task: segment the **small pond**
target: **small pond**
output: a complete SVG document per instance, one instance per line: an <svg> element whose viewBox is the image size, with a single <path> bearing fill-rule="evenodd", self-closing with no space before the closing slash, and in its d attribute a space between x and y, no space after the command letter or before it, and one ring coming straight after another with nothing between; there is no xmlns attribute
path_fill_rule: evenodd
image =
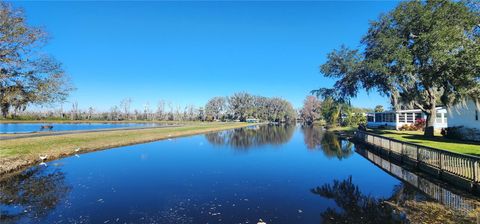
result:
<svg viewBox="0 0 480 224"><path fill-rule="evenodd" d="M318 128L294 126L258 126L136 145L74 156L50 162L45 166L35 166L20 174L2 178L0 182L0 223L166 223L256 223L261 219L269 224L314 223L404 223L407 216L416 216L422 218L429 215L418 214L421 204L426 202L444 214L457 214L462 221L468 222L467 215L476 208L476 197L425 179L371 153Z"/></svg>
<svg viewBox="0 0 480 224"><path fill-rule="evenodd" d="M152 123L0 123L0 134L25 133L37 132L58 131L69 131L92 130L99 129L122 128L148 127L160 126L164 124Z"/></svg>

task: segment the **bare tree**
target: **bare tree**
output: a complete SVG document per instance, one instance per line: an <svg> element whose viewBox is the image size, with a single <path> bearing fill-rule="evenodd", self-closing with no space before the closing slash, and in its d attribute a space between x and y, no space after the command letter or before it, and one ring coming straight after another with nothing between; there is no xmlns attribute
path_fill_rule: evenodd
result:
<svg viewBox="0 0 480 224"><path fill-rule="evenodd" d="M130 108L132 101L132 99L130 98L126 98L121 101L120 106L123 111L124 118L127 120L130 118Z"/></svg>
<svg viewBox="0 0 480 224"><path fill-rule="evenodd" d="M148 101L144 106L144 118L145 120L149 120L151 116L149 115L151 115L151 111L150 104Z"/></svg>
<svg viewBox="0 0 480 224"><path fill-rule="evenodd" d="M110 120L119 120L119 116L120 112L119 108L117 106L113 106L110 110L109 117Z"/></svg>
<svg viewBox="0 0 480 224"><path fill-rule="evenodd" d="M93 118L92 117L95 112L94 108L93 107L89 107L88 110L88 115L87 119L89 120Z"/></svg>
<svg viewBox="0 0 480 224"><path fill-rule="evenodd" d="M76 101L72 103L72 107L70 115L71 120L77 120L78 118L79 111L78 108L78 102Z"/></svg>
<svg viewBox="0 0 480 224"><path fill-rule="evenodd" d="M302 118L303 122L310 125L311 124L316 120L320 119L321 117L321 102L314 96L307 96L305 100L304 101L303 107L300 111L300 117Z"/></svg>
<svg viewBox="0 0 480 224"><path fill-rule="evenodd" d="M163 100L159 100L158 105L157 103L156 118L159 120L165 120L165 101Z"/></svg>

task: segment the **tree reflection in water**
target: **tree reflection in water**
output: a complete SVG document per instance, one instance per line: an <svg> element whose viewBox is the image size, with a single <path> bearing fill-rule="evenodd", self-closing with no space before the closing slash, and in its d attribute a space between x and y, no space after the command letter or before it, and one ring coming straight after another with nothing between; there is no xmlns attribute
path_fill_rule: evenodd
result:
<svg viewBox="0 0 480 224"><path fill-rule="evenodd" d="M312 189L311 192L326 198L334 200L336 203L343 211L338 211L331 208L326 209L321 215L324 223L403 223L399 216L394 213L392 208L381 199L377 199L371 196L362 194L359 189L359 187L352 182L352 176L342 181L334 180L333 184L325 184L319 187Z"/></svg>
<svg viewBox="0 0 480 224"><path fill-rule="evenodd" d="M304 136L304 141L308 149L315 150L320 150L324 153L327 158L334 158L343 159L347 158L353 154L353 145L350 141L339 139L335 134L331 132L325 131L320 127L316 126L302 126L302 132Z"/></svg>
<svg viewBox="0 0 480 224"><path fill-rule="evenodd" d="M287 143L291 138L295 130L295 126L291 125L261 125L245 128L243 128L220 132L212 133L205 134L206 139L213 145L227 145L232 147L236 149L248 149L254 147L265 145L279 145Z"/></svg>
<svg viewBox="0 0 480 224"><path fill-rule="evenodd" d="M44 167L37 166L30 169L19 174L0 180L0 222L3 223L15 222L23 218L31 218L36 219L41 218L49 214L66 195L70 191L70 187L66 186L64 173L58 170L54 170Z"/></svg>

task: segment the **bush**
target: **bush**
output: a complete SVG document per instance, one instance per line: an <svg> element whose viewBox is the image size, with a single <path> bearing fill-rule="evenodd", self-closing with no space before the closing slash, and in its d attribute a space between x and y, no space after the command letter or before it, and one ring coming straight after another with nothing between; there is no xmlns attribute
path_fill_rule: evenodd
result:
<svg viewBox="0 0 480 224"><path fill-rule="evenodd" d="M420 119L416 119L416 120L413 126L414 126L415 131L422 130L424 130L426 126L426 120L422 118L418 118Z"/></svg>
<svg viewBox="0 0 480 224"><path fill-rule="evenodd" d="M480 141L480 130L473 128L466 128L463 126L457 126L455 127L450 127L443 129L442 130L441 134L445 137L450 139L463 140Z"/></svg>
<svg viewBox="0 0 480 224"><path fill-rule="evenodd" d="M414 127L413 125L405 124L398 129L401 131L411 131L415 130L412 128Z"/></svg>
<svg viewBox="0 0 480 224"><path fill-rule="evenodd" d="M416 120L414 124L405 124L398 129L401 131L417 131L424 130L426 123L425 119L421 118L420 118Z"/></svg>

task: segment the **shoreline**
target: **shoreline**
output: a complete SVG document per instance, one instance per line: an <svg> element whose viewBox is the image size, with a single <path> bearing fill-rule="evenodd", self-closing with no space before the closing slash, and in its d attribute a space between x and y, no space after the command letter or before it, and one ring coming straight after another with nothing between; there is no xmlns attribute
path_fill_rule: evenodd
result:
<svg viewBox="0 0 480 224"><path fill-rule="evenodd" d="M119 130L103 132L74 133L66 135L40 136L6 140L1 140L0 149L0 179L10 174L21 172L26 169L41 162L39 155L48 155L46 162L52 161L70 156L104 150L108 150L119 147L151 142L173 138L189 136L239 128L246 127L259 124L237 123L203 123L205 124L188 125L164 128L141 129L129 130ZM79 151L75 151L78 147Z"/></svg>
<svg viewBox="0 0 480 224"><path fill-rule="evenodd" d="M111 120L47 120L24 120L4 119L0 119L0 124L12 124L33 123L63 123L68 124L68 123L72 124L93 123L147 123L159 123L174 124L178 124L199 123L196 121L177 121L155 120L119 120L115 121ZM229 123L227 122L222 122L225 123ZM234 122L229 122L232 123Z"/></svg>
<svg viewBox="0 0 480 224"><path fill-rule="evenodd" d="M183 125L164 124L166 125L154 127L135 127L115 128L111 128L80 130L57 131L52 131L42 132L40 131L36 132L18 133L14 133L0 134L0 140L6 140L24 138L34 137L53 136L63 135L76 134L84 133L99 132L117 131L130 130L152 129L161 128L165 128L180 127L185 125Z"/></svg>

